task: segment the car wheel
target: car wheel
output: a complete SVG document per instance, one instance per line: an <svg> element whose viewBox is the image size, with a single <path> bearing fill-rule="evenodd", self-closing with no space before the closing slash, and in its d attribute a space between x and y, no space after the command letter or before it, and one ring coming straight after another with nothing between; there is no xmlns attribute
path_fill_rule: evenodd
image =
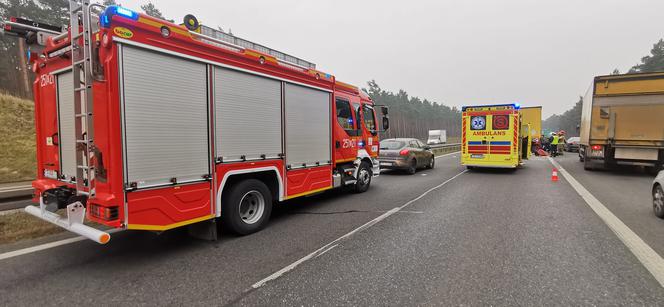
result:
<svg viewBox="0 0 664 307"><path fill-rule="evenodd" d="M417 170L417 163L416 159L412 159L409 166L407 170L408 174L415 174Z"/></svg>
<svg viewBox="0 0 664 307"><path fill-rule="evenodd" d="M653 207L654 213L657 217L662 218L664 218L664 192L661 185L657 184L653 189Z"/></svg>
<svg viewBox="0 0 664 307"><path fill-rule="evenodd" d="M362 193L368 190L370 186L372 175L371 168L367 162L362 162L358 170L357 180L354 187L354 192L358 193Z"/></svg>
<svg viewBox="0 0 664 307"><path fill-rule="evenodd" d="M436 156L432 155L429 163L427 166L428 169L433 169L435 166L435 157Z"/></svg>
<svg viewBox="0 0 664 307"><path fill-rule="evenodd" d="M234 184L222 197L221 221L224 227L234 233L241 235L247 235L261 230L267 223L271 214L272 206L272 198L271 193L267 186L261 181L254 179L248 179Z"/></svg>

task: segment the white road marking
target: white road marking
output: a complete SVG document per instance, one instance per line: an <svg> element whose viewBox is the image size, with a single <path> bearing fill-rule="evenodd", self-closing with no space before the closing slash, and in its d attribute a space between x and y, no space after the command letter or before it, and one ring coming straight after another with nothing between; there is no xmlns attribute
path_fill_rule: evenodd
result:
<svg viewBox="0 0 664 307"><path fill-rule="evenodd" d="M0 255L0 261L3 260L36 252L56 247L73 243L85 240L90 240L85 237L81 236L66 239L47 243L18 250L7 252ZM125 230L123 229L112 229L106 232L110 234L116 233Z"/></svg>
<svg viewBox="0 0 664 307"><path fill-rule="evenodd" d="M567 181L585 201L591 208L605 223L637 258L659 283L664 288L664 259L617 217L612 213L596 198L555 160L549 157L549 161L554 165Z"/></svg>
<svg viewBox="0 0 664 307"><path fill-rule="evenodd" d="M359 227L334 241L324 246L310 255L306 256L298 261L302 260L303 261L293 263L294 266L271 279L268 280L269 277L251 286L255 288L262 286L267 281L274 279L291 270L301 263L309 259L321 251L326 252L325 248L332 244L348 237L355 233L371 226L392 214L398 212L404 207L419 199L434 190L444 185L467 171L463 171L439 185L425 192L417 198L400 207L395 208L391 210L371 221ZM0 254L0 261L11 258L44 250L81 241L86 240L87 238L80 236L72 238L47 243L18 250L8 252ZM434 157L437 158L435 159L459 153L458 151ZM107 232L111 234L124 230L122 229L112 229ZM287 267L273 274L274 275L289 267ZM417 211L407 213L422 213Z"/></svg>
<svg viewBox="0 0 664 307"><path fill-rule="evenodd" d="M450 153L441 155L435 156L435 159L442 158L440 157L445 157L451 155L459 153L461 151L457 151Z"/></svg>
<svg viewBox="0 0 664 307"><path fill-rule="evenodd" d="M413 203L422 198L431 192L445 185L458 177L468 170L464 170L440 184L429 189L417 197L398 207L396 207L389 211L364 224L340 237L330 242L313 252L305 256L252 285L254 289L261 287L268 282L276 279L288 272L291 271L301 264L309 260L317 257L333 248L341 242L355 234L372 226Z"/></svg>

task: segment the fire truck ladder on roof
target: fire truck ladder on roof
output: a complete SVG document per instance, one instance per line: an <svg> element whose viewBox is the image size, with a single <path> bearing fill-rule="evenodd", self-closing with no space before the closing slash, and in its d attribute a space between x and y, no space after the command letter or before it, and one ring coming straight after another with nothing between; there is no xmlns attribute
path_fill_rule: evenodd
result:
<svg viewBox="0 0 664 307"><path fill-rule="evenodd" d="M92 19L89 0L76 1L70 0L70 41L72 53L72 66L74 90L75 137L76 169L76 187L78 195L94 196L95 192L94 185L94 166L90 162L94 149L93 107L92 86L93 79L92 70ZM82 45L80 42L82 36Z"/></svg>

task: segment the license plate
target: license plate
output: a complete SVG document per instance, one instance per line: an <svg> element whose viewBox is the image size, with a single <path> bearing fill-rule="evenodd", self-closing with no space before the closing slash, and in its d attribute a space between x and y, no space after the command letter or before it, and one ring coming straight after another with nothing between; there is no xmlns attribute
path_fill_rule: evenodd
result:
<svg viewBox="0 0 664 307"><path fill-rule="evenodd" d="M383 166L391 166L392 164L393 163L385 162L380 162L380 164L378 165Z"/></svg>
<svg viewBox="0 0 664 307"><path fill-rule="evenodd" d="M484 155L482 154L471 154L470 158L471 156L471 158L480 159L484 157Z"/></svg>

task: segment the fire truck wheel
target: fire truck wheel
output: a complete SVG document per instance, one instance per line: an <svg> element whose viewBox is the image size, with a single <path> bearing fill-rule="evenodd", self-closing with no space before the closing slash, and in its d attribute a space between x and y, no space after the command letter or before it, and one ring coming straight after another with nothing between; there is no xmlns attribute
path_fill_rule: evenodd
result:
<svg viewBox="0 0 664 307"><path fill-rule="evenodd" d="M426 166L428 170L429 169L433 169L435 166L435 157L433 154L430 159L430 161L428 165Z"/></svg>
<svg viewBox="0 0 664 307"><path fill-rule="evenodd" d="M222 225L229 230L237 234L244 235L250 234L260 230L266 225L271 213L272 207L272 198L269 188L262 182L255 179L248 179L239 182L230 187L229 191L222 196L222 204L221 215Z"/></svg>
<svg viewBox="0 0 664 307"><path fill-rule="evenodd" d="M354 187L354 191L357 193L362 193L368 190L371 182L372 174L370 165L366 162L361 162L360 166L358 171L357 180Z"/></svg>
<svg viewBox="0 0 664 307"><path fill-rule="evenodd" d="M417 170L417 161L414 159L412 159L409 166L407 170L407 173L413 175L411 174L415 174Z"/></svg>

